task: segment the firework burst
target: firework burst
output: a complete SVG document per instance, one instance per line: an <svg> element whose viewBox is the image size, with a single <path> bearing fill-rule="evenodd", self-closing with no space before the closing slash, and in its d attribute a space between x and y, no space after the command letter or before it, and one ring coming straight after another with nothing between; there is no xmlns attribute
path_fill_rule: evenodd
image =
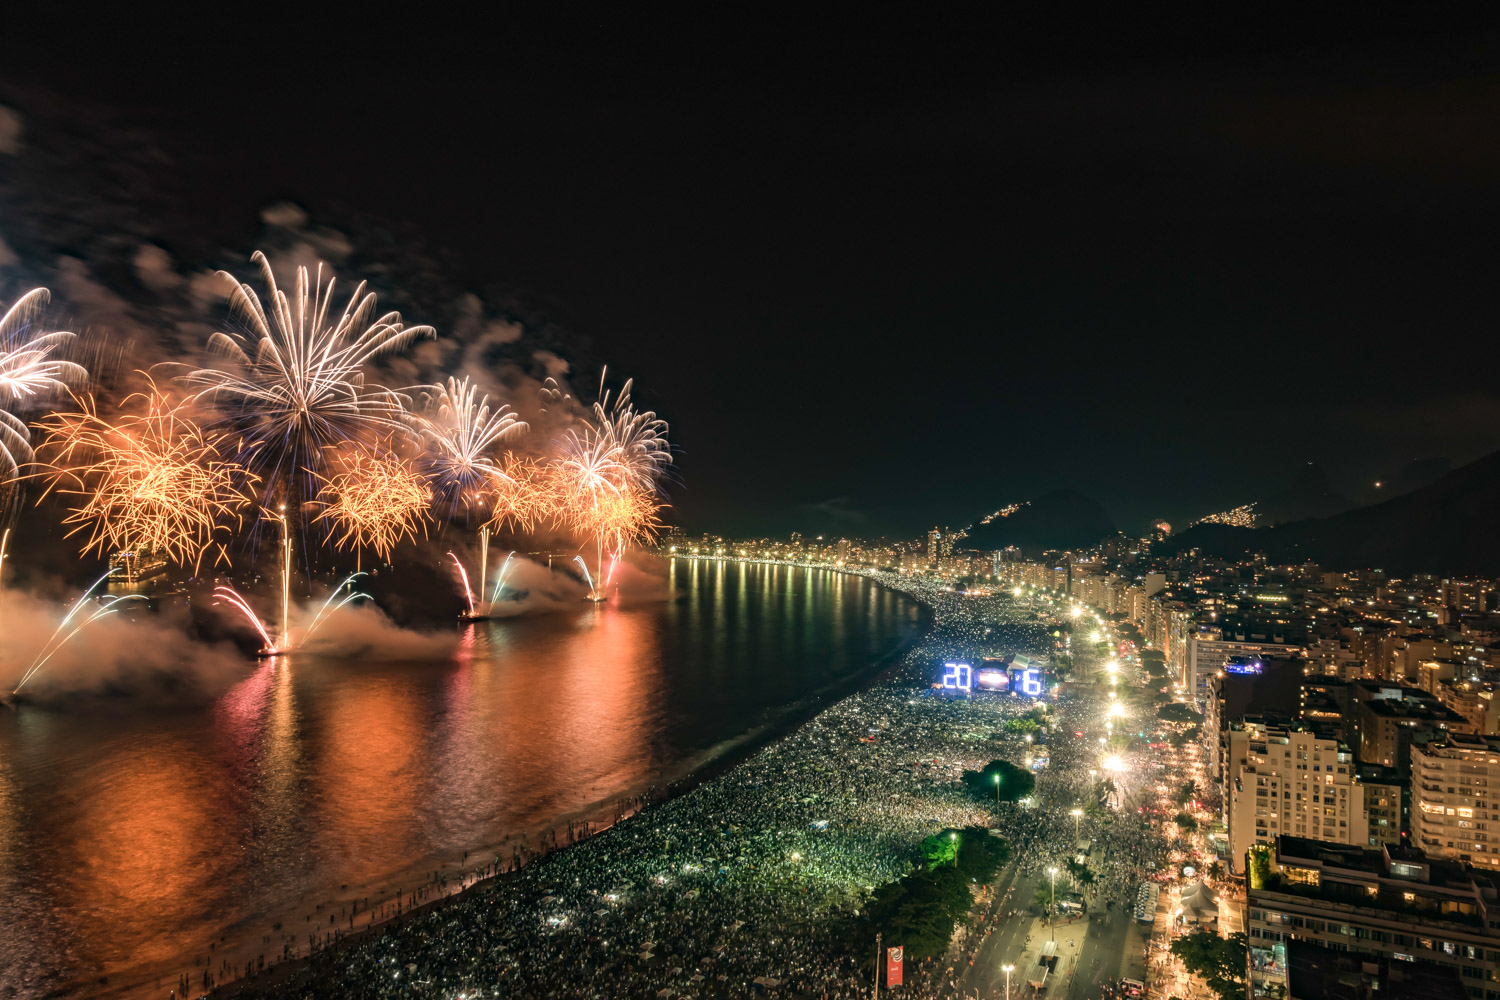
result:
<svg viewBox="0 0 1500 1000"><path fill-rule="evenodd" d="M49 300L48 290L39 288L24 294L0 319L0 482L16 475L20 467L34 457L26 424L11 411L34 403L88 377L84 367L60 357L75 337L67 332L39 332L34 329L44 313Z"/></svg>
<svg viewBox="0 0 1500 1000"><path fill-rule="evenodd" d="M324 508L316 520L329 522L335 530L334 546L341 549L352 548L357 554L367 547L372 549L383 559L388 559L393 548L403 539L414 538L419 527L425 536L433 494L426 475L416 470L414 464L388 451L373 451L358 448L340 454L333 461L337 469L330 477L316 476L322 484L315 501Z"/></svg>
<svg viewBox="0 0 1500 1000"><path fill-rule="evenodd" d="M54 491L75 501L63 523L74 525L69 535L87 532L81 551L159 553L172 562L198 569L206 552L213 549L216 562L228 562L226 544L240 524L242 511L250 501L240 487L254 487L255 477L221 455L227 444L222 434L206 433L190 415L192 399L177 401L148 378L148 389L125 398L114 421L99 416L93 396L77 399L78 410L49 415L35 425L46 434L40 449L46 459L39 474L48 484L42 497Z"/></svg>
<svg viewBox="0 0 1500 1000"><path fill-rule="evenodd" d="M305 266L297 269L296 289L290 297L279 288L265 254L253 254L269 293L269 312L253 288L223 273L234 284L231 307L249 326L249 336L215 333L208 344L228 362L223 367L198 369L183 377L188 384L201 387L203 400L220 408L223 420L244 435L246 465L266 479L268 488L287 487L296 470L321 471L329 447L406 429L405 396L365 381L365 366L377 357L404 348L415 339L435 334L430 326L405 326L397 312L375 316L376 297L361 282L338 314L332 313L335 279L325 279L321 263L314 277Z"/></svg>
<svg viewBox="0 0 1500 1000"><path fill-rule="evenodd" d="M578 534L594 539L597 572L591 576L590 598L600 601L613 574L605 570L604 557L607 547L616 563L626 545L652 537L659 526L659 483L671 461L666 423L652 412L636 410L630 398L631 383L627 381L612 404L601 383L601 399L592 406L592 420L584 419L582 427L570 430L563 439L563 453L558 465L568 523Z"/></svg>
<svg viewBox="0 0 1500 1000"><path fill-rule="evenodd" d="M490 507L491 515L487 526L496 531L526 534L557 521L565 508L565 498L562 479L557 466L552 463L516 456L508 456L500 465L497 473L486 486L484 496Z"/></svg>
<svg viewBox="0 0 1500 1000"><path fill-rule="evenodd" d="M505 439L525 431L527 427L505 404L491 409L488 395L480 397L476 386L466 377L462 379L449 378L444 385L433 387L426 397L423 412L414 418L426 446L424 465L430 474L436 490L451 510L461 505L467 509L491 481L506 475L494 459L494 451Z"/></svg>

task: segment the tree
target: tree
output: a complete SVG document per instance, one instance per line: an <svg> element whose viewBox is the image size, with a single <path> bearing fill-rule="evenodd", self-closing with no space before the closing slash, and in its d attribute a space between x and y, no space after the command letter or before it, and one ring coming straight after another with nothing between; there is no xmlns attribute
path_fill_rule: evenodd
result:
<svg viewBox="0 0 1500 1000"><path fill-rule="evenodd" d="M950 836L951 830L926 837L918 847L925 867L932 869L940 866L954 863L958 853L958 842Z"/></svg>
<svg viewBox="0 0 1500 1000"><path fill-rule="evenodd" d="M1190 780L1180 786L1175 796L1175 802L1180 806L1185 806L1199 796L1199 789L1194 781Z"/></svg>
<svg viewBox="0 0 1500 1000"><path fill-rule="evenodd" d="M1160 682L1168 679L1169 673L1163 662L1154 660L1144 662L1145 669L1149 677L1154 681Z"/></svg>
<svg viewBox="0 0 1500 1000"><path fill-rule="evenodd" d="M1066 866L1068 873L1076 884L1081 887L1087 887L1097 882L1097 876L1087 864L1079 862L1075 859L1068 859Z"/></svg>
<svg viewBox="0 0 1500 1000"><path fill-rule="evenodd" d="M1016 801L1031 794L1035 786L1035 778L1029 771L1003 760L993 760L980 771L965 770L961 776L961 781L975 799L993 801L997 795L995 777L999 776L999 800L1004 801Z"/></svg>
<svg viewBox="0 0 1500 1000"><path fill-rule="evenodd" d="M1247 886L1252 889L1261 889L1265 888L1271 877L1270 855L1269 848L1265 845L1253 845L1248 849L1246 862L1247 870Z"/></svg>
<svg viewBox="0 0 1500 1000"><path fill-rule="evenodd" d="M877 891L869 906L870 918L891 940L900 941L915 954L921 956L941 954L947 948L956 919L967 908L969 896L961 878L952 866L930 870L920 870ZM956 890L962 890L962 900Z"/></svg>
<svg viewBox="0 0 1500 1000"><path fill-rule="evenodd" d="M1164 721L1172 722L1200 724L1203 720L1203 716L1186 705L1181 703L1171 703L1158 708L1156 713L1158 718Z"/></svg>
<svg viewBox="0 0 1500 1000"><path fill-rule="evenodd" d="M967 895L967 889L956 869L950 865L931 870L919 870L900 880L881 887L872 898L868 910L872 922L889 940L901 942L913 956L924 957L942 954L948 946L957 917L963 910L957 908L956 894L951 890L955 884Z"/></svg>
<svg viewBox="0 0 1500 1000"><path fill-rule="evenodd" d="M1036 721L1028 717L1021 717L1008 720L1005 724L1005 731L1016 734L1035 733L1041 728Z"/></svg>
<svg viewBox="0 0 1500 1000"><path fill-rule="evenodd" d="M1009 858L1011 853L1008 843L1002 838L993 835L984 827L972 826L959 831L959 841L958 868L961 874L980 884L985 884L991 881Z"/></svg>
<svg viewBox="0 0 1500 1000"><path fill-rule="evenodd" d="M1010 848L1004 839L993 835L983 827L972 826L961 829L950 828L924 839L918 847L925 868L933 869L946 865L955 865L965 878L978 883L988 883L1010 856Z"/></svg>
<svg viewBox="0 0 1500 1000"><path fill-rule="evenodd" d="M1196 831L1198 827L1198 822L1193 816L1186 812L1178 812L1173 818L1181 830L1189 832Z"/></svg>
<svg viewBox="0 0 1500 1000"><path fill-rule="evenodd" d="M1204 929L1180 937L1172 943L1171 950L1189 972L1202 977L1210 988L1223 1000L1242 1000L1245 995L1245 978L1247 955L1247 939L1244 933L1234 933L1226 939Z"/></svg>

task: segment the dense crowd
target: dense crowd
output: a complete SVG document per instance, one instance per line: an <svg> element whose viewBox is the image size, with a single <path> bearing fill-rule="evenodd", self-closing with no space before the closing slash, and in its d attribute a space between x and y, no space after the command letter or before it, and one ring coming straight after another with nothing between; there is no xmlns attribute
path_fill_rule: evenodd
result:
<svg viewBox="0 0 1500 1000"><path fill-rule="evenodd" d="M972 800L957 779L996 757L1020 761L1032 746L1003 726L1030 706L1009 697L948 698L930 685L944 659L1009 652L1050 653L1052 638L1031 612L1006 598L962 596L934 583L904 579L891 582L932 607L933 628L885 679L839 703L724 774L623 820L604 832L507 872L519 859L497 858L481 872L504 871L443 905L405 912L369 937L319 951L289 977L243 979L229 987L231 994L336 997L587 997L750 996L764 988L807 997L850 998L868 995L873 941L850 948L859 911L875 887L910 871L921 838L946 828L980 825L996 828L1011 841L1024 871L1064 864L1075 845L1076 823L1066 808L1098 794L1087 744L1056 739L1034 803L996 805ZM1163 848L1146 822L1111 823L1096 852L1097 898L1121 905L1134 894L1142 859L1160 857ZM941 992L942 977L912 969L916 997ZM1068 729L1071 708L1064 704L1060 728Z"/></svg>

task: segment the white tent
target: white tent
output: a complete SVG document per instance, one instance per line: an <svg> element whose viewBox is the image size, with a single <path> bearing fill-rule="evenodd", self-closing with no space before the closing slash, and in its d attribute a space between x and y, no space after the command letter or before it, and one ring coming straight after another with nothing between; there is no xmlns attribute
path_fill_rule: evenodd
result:
<svg viewBox="0 0 1500 1000"><path fill-rule="evenodd" d="M1183 920L1189 923L1200 924L1216 923L1218 916L1218 900L1206 883L1199 881L1181 891L1178 902Z"/></svg>

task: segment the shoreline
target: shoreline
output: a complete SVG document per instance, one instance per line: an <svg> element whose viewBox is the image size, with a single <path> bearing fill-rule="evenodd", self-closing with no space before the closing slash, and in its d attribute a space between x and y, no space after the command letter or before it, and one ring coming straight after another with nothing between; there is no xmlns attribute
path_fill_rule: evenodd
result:
<svg viewBox="0 0 1500 1000"><path fill-rule="evenodd" d="M267 963L264 970L215 983L209 990L194 990L190 995L223 997L270 988L319 963L336 958L347 950L400 925L411 918L423 916L468 898L475 889L501 885L505 879L519 878L531 865L587 843L625 820L680 797L738 767L759 752L795 735L799 730L851 696L893 679L909 653L929 636L937 619L934 608L915 594L889 587L878 579L839 568L818 567L863 578L914 603L920 615L914 634L873 662L868 669L841 680L835 680L798 701L782 707L775 718L714 745L727 748L700 762L695 758L680 764L676 776L664 783L626 790L605 803L557 817L549 829L578 820L588 824L588 833L534 855L521 866L467 881L461 868L458 873L460 887L365 924L308 954ZM595 817L611 816L611 806L631 798L644 800L638 808L596 824ZM171 989L175 986L149 987L144 984L130 989L143 994L148 989ZM483 858L493 844L469 851ZM418 891L433 887L435 880L423 884ZM438 868L446 875L448 861ZM400 898L409 894L402 888Z"/></svg>

